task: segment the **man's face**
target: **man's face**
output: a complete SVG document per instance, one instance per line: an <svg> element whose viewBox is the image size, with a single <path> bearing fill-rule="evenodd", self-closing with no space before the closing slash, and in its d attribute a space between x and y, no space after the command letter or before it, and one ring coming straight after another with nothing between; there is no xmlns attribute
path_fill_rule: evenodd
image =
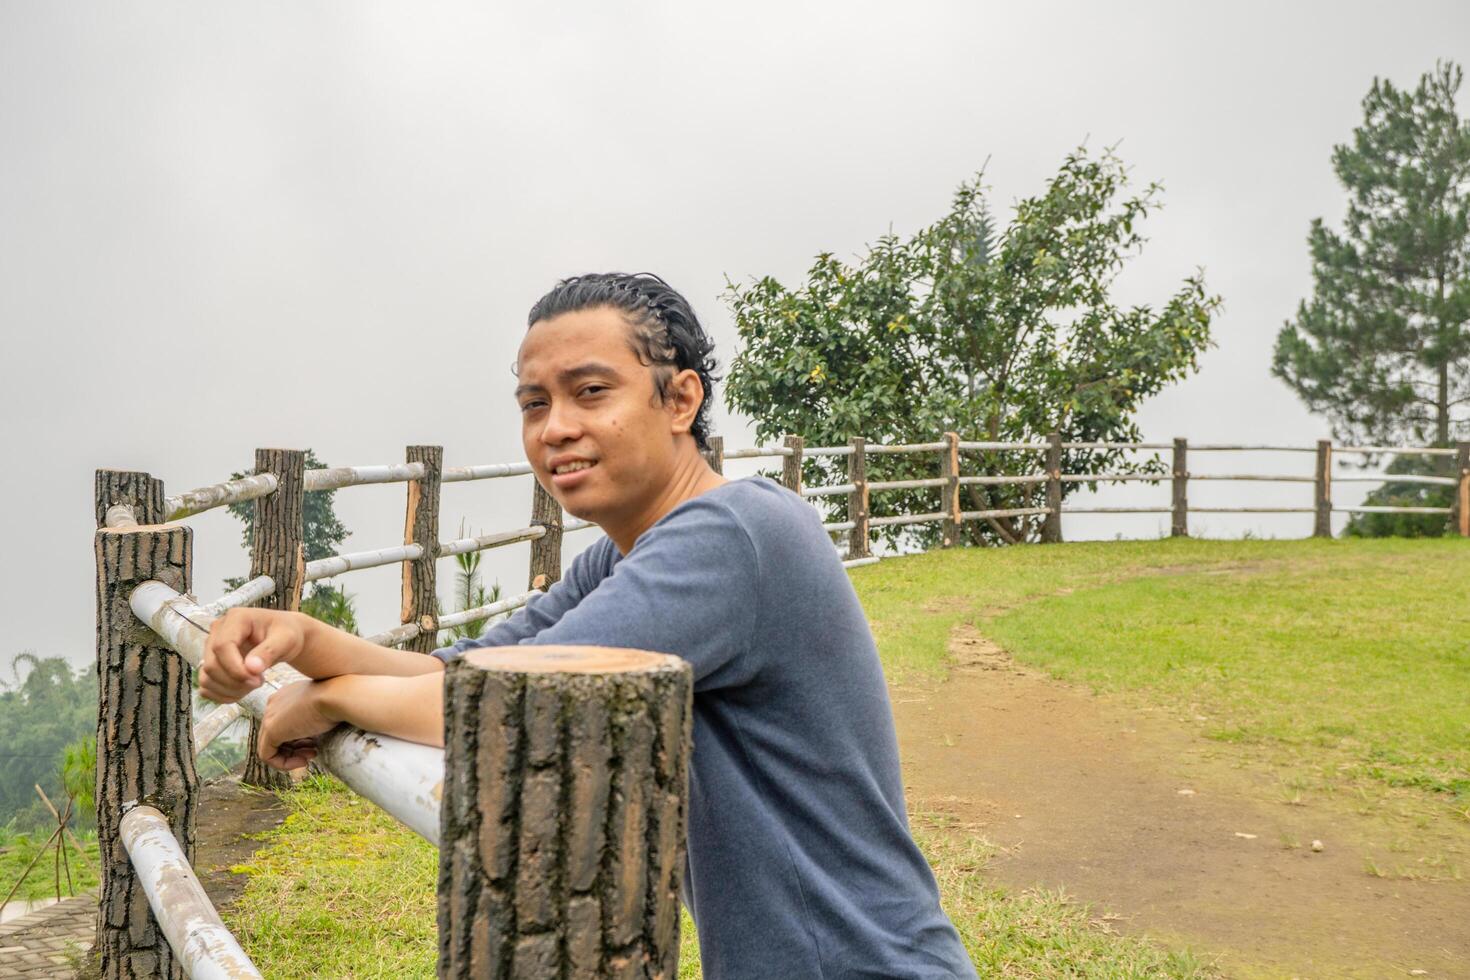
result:
<svg viewBox="0 0 1470 980"><path fill-rule="evenodd" d="M657 396L652 370L640 361L631 345L630 327L621 312L603 307L568 313L535 324L526 335L519 350L517 399L522 413L523 447L537 479L571 515L602 524L635 518L667 483L674 461L675 433L673 413Z"/></svg>

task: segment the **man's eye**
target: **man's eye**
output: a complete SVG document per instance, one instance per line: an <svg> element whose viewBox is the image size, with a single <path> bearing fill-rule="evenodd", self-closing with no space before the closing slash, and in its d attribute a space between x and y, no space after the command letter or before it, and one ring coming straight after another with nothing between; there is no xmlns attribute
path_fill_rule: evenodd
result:
<svg viewBox="0 0 1470 980"><path fill-rule="evenodd" d="M534 400L522 403L520 409L523 413L527 413L545 406L545 402L541 400Z"/></svg>
<svg viewBox="0 0 1470 980"><path fill-rule="evenodd" d="M601 393L607 390L607 386L595 384L584 386L578 393L583 396Z"/></svg>

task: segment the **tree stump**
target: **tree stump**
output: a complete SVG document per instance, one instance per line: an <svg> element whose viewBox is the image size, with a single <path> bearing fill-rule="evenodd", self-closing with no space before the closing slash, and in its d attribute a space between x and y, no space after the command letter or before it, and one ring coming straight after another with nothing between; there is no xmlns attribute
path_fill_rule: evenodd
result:
<svg viewBox="0 0 1470 980"><path fill-rule="evenodd" d="M484 978L605 977L676 977L679 893L684 864L692 701L692 670L681 658L639 651L591 647L517 647L473 651L448 665L445 692L445 798L442 806L439 878L439 976Z"/></svg>

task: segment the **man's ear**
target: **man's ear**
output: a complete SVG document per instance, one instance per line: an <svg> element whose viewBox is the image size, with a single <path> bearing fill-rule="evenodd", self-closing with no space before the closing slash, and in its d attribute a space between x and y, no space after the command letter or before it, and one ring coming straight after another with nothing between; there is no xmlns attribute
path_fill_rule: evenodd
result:
<svg viewBox="0 0 1470 980"><path fill-rule="evenodd" d="M684 369L673 376L668 383L666 403L671 415L671 430L677 434L688 433L692 426L705 397L703 385L696 371L689 369Z"/></svg>

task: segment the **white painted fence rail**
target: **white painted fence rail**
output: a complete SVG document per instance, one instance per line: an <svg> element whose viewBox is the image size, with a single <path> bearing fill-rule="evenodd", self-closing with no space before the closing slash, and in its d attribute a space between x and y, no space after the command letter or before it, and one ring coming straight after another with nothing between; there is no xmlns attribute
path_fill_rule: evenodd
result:
<svg viewBox="0 0 1470 980"><path fill-rule="evenodd" d="M416 561L423 557L424 548L417 543L374 550L333 556L305 563L303 581L309 583L350 571L374 567L406 561Z"/></svg>
<svg viewBox="0 0 1470 980"><path fill-rule="evenodd" d="M274 493L278 485L275 474L263 473L244 477L188 491L182 494L163 498L166 521L173 521L224 505L248 501Z"/></svg>
<svg viewBox="0 0 1470 980"><path fill-rule="evenodd" d="M540 590L531 590L517 596L478 607L444 615L439 618L439 628L448 629L486 618L513 611L526 605L532 596L541 594Z"/></svg>
<svg viewBox="0 0 1470 980"><path fill-rule="evenodd" d="M506 463L486 464L462 467L451 467L443 469L441 473L441 483L474 481L532 474L530 463Z"/></svg>
<svg viewBox="0 0 1470 980"><path fill-rule="evenodd" d="M317 762L357 792L436 845L439 838L439 806L443 781L443 750L353 728L343 726L319 740ZM133 612L191 665L199 667L212 617L205 609L160 582L145 582L132 592L130 602ZM244 713L257 718L263 714L266 701L277 686L269 672L263 685L239 701Z"/></svg>
<svg viewBox="0 0 1470 980"><path fill-rule="evenodd" d="M153 914L186 974L195 980L248 980L263 976L220 919L161 812L150 806L136 806L122 817L119 828L121 838Z"/></svg>
<svg viewBox="0 0 1470 980"><path fill-rule="evenodd" d="M534 525L513 530L453 540L439 544L437 553L439 558L484 550L521 542L535 540L545 536L547 529L544 525Z"/></svg>
<svg viewBox="0 0 1470 980"><path fill-rule="evenodd" d="M337 467L309 470L304 472L304 489L309 492L340 489L349 486L403 482L422 479L425 474L424 464L420 462L391 464Z"/></svg>

